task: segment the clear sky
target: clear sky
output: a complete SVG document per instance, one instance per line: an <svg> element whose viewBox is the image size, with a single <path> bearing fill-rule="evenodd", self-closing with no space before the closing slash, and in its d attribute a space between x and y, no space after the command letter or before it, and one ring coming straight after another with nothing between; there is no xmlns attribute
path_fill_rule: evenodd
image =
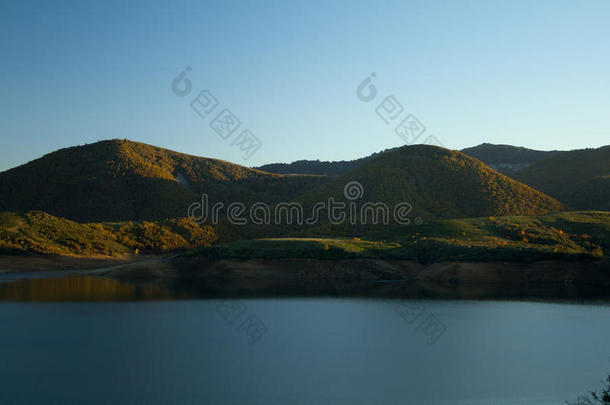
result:
<svg viewBox="0 0 610 405"><path fill-rule="evenodd" d="M404 143L375 113L377 103L391 94L448 148L459 149L485 142L511 144L546 150L596 147L610 143L610 11L609 1L353 1L135 1L0 1L0 171L19 165L59 148L113 138L126 138L193 154L224 159L249 166L272 162L302 159L349 160ZM213 117L200 118L190 107L191 99L206 88L219 100L219 108L229 108L263 145L247 162L238 148L220 137L208 126ZM189 65L192 94L180 98L170 90L173 79ZM372 71L378 99L365 104L356 97L356 88Z"/></svg>

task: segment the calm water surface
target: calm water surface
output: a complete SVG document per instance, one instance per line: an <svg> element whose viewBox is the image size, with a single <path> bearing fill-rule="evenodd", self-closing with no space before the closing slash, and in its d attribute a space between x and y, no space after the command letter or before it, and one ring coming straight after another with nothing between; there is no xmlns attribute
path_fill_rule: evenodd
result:
<svg viewBox="0 0 610 405"><path fill-rule="evenodd" d="M157 284L143 286L93 277L66 277L51 279L6 280L0 282L0 403L113 404L395 404L561 404L599 386L610 368L610 307L603 303L458 300L340 296L272 296L240 298L239 294L215 298Z"/></svg>

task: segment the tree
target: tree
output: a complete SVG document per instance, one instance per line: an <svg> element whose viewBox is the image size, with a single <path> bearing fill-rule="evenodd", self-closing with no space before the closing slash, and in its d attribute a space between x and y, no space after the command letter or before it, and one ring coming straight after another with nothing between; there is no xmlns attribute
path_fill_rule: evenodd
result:
<svg viewBox="0 0 610 405"><path fill-rule="evenodd" d="M607 384L606 388L598 392L592 391L589 394L589 396L579 397L575 403L565 402L569 405L610 405L610 374L606 379L605 384Z"/></svg>

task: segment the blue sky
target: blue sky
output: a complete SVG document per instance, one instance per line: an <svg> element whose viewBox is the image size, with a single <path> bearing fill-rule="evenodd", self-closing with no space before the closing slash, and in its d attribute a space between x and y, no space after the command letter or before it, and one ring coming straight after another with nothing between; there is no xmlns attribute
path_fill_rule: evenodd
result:
<svg viewBox="0 0 610 405"><path fill-rule="evenodd" d="M595 147L610 143L610 51L610 2L604 1L458 1L309 1L305 2L265 1L170 2L140 1L4 1L0 1L0 171L21 164L59 148L113 138L127 138L197 155L220 158L248 166L301 159L339 160L356 158L405 143L375 113L375 107L386 95L394 95L408 113L412 113L448 148L459 149L485 142L514 144L543 150ZM213 117L200 118L190 107L190 101L203 89L209 89L219 101L219 108L229 108L243 123L239 130L248 128L262 141L262 147L246 161L238 147L219 137L208 125ZM171 81L188 65L193 92L181 98L171 92ZM366 104L356 97L356 88L372 71L378 99Z"/></svg>

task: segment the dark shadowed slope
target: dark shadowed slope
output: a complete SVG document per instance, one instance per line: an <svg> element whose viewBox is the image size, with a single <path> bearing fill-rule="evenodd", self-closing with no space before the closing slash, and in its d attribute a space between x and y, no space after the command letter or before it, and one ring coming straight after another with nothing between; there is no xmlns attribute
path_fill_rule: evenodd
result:
<svg viewBox="0 0 610 405"><path fill-rule="evenodd" d="M535 163L516 174L515 178L556 198L572 208L579 209L587 209L610 210L610 145L594 149L586 149L562 152L548 158Z"/></svg>
<svg viewBox="0 0 610 405"><path fill-rule="evenodd" d="M559 152L557 151L542 151L508 145L500 145L484 143L477 146L463 149L462 150L463 153L480 160L489 166L493 169L512 176L516 172L538 161L547 158Z"/></svg>
<svg viewBox="0 0 610 405"><path fill-rule="evenodd" d="M301 160L290 163L276 163L268 164L255 168L257 169L273 173L284 174L308 174L315 175L336 176L344 174L361 166L367 162L386 152L397 149L392 148L358 159L347 161L330 161L308 160Z"/></svg>

